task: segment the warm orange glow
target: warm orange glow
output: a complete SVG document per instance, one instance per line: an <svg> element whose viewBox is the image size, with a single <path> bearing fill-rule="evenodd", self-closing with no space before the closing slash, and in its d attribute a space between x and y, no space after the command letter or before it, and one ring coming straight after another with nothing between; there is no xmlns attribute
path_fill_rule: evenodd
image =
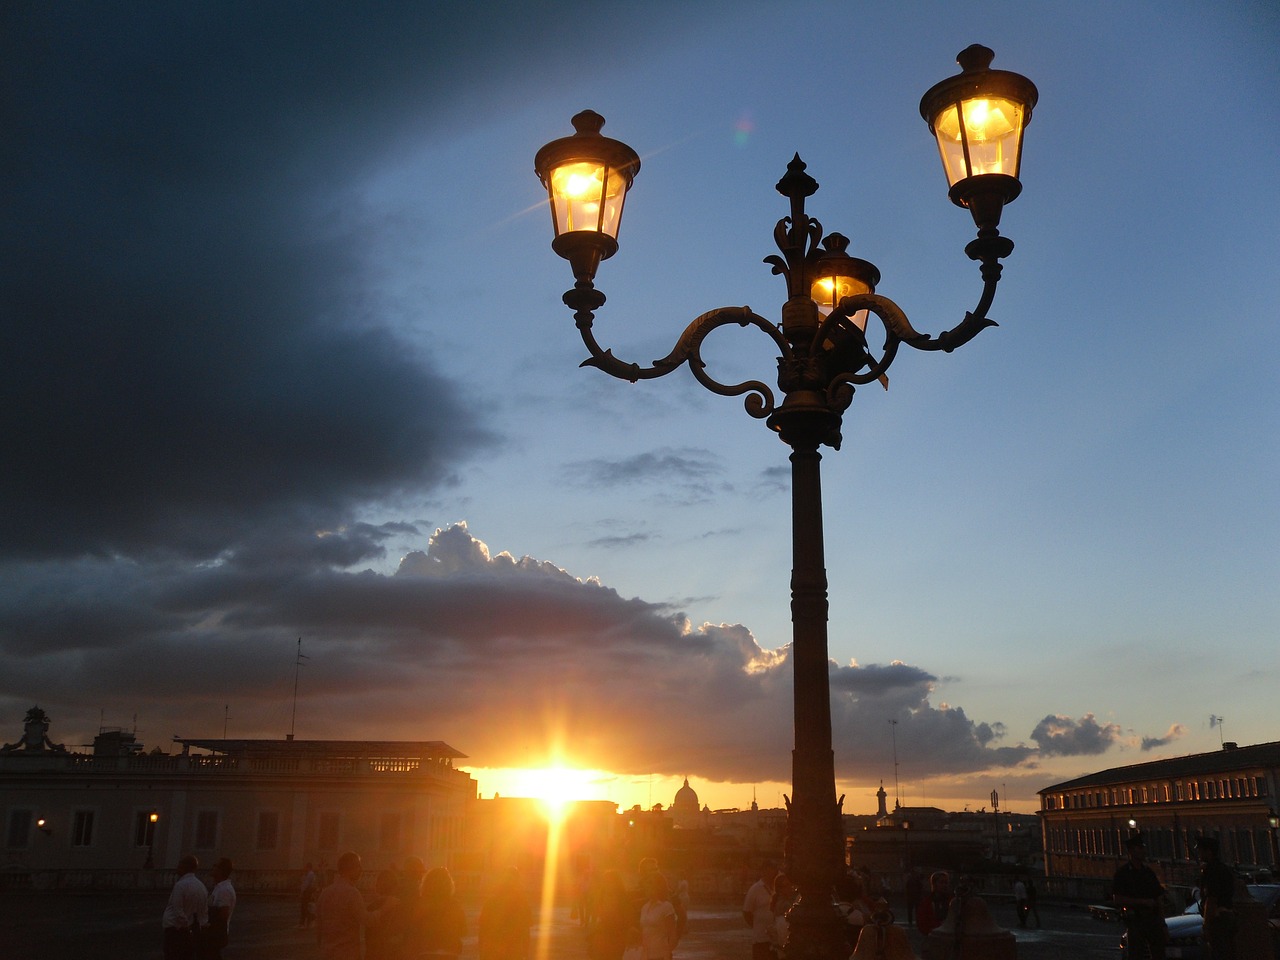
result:
<svg viewBox="0 0 1280 960"><path fill-rule="evenodd" d="M490 772L501 776L486 777L489 786L500 780L505 781L505 788L493 791L505 796L533 798L541 801L550 818L557 820L562 816L566 804L578 800L597 799L601 791L601 780L608 776L596 770L586 770L560 764L539 768L519 768Z"/></svg>
<svg viewBox="0 0 1280 960"><path fill-rule="evenodd" d="M626 179L617 171L593 162L575 161L557 166L550 174L550 184L557 230L561 234L574 231L599 231L616 238L627 186Z"/></svg>
<svg viewBox="0 0 1280 960"><path fill-rule="evenodd" d="M957 106L953 105L942 111L935 120L934 127L949 181L953 184L964 176L997 173L1016 176L1020 134L1025 118L1022 104L1004 98L988 97L970 99ZM968 147L969 169L965 165L965 143ZM963 115L963 137L961 125Z"/></svg>
<svg viewBox="0 0 1280 960"><path fill-rule="evenodd" d="M571 199L581 199L589 194L599 196L604 175L603 167L596 164L581 162L577 162L556 168L552 175L553 188L556 193Z"/></svg>

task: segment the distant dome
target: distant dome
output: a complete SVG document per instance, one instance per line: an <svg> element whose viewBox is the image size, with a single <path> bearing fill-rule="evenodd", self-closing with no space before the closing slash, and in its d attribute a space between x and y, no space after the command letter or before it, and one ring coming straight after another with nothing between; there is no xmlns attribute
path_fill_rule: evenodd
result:
<svg viewBox="0 0 1280 960"><path fill-rule="evenodd" d="M697 793L690 786L686 776L683 786L676 793L672 806L673 811L685 813L698 813L701 809Z"/></svg>

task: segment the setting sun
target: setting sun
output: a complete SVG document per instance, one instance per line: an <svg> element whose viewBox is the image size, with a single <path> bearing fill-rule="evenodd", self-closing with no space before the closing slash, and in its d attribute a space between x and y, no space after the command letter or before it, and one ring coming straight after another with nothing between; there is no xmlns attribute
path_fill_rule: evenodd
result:
<svg viewBox="0 0 1280 960"><path fill-rule="evenodd" d="M508 797L520 797L541 800L551 814L558 813L566 803L573 801L608 799L608 787L616 778L611 774L597 770L590 770L558 764L539 768L519 768L487 769L474 771L483 792Z"/></svg>

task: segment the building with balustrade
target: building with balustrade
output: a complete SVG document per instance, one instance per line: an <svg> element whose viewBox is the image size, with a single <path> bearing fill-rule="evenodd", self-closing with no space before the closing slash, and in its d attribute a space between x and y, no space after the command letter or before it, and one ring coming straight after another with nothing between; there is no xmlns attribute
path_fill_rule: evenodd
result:
<svg viewBox="0 0 1280 960"><path fill-rule="evenodd" d="M175 752L144 752L131 733L101 730L90 753L74 752L48 740L48 718L35 707L28 713L24 738L0 748L0 873L11 876L42 871L93 871L172 867L183 853L194 852L205 863L223 855L231 857L240 871L298 871L305 862L334 864L342 850L357 850L370 870L401 863L406 855L419 855L429 866L451 864L462 842L463 824L477 795L473 777L452 765L464 755L442 741L240 740L174 738Z"/></svg>
<svg viewBox="0 0 1280 960"><path fill-rule="evenodd" d="M1146 856L1167 884L1189 884L1197 874L1195 839L1203 835L1218 837L1222 859L1245 875L1276 874L1280 855L1277 843L1277 796L1280 789L1280 741L1246 746L1226 742L1222 750L1117 767L1049 786L1038 792L1047 876L1052 880L1110 879L1125 855L1124 839L1138 831L1146 838Z"/></svg>

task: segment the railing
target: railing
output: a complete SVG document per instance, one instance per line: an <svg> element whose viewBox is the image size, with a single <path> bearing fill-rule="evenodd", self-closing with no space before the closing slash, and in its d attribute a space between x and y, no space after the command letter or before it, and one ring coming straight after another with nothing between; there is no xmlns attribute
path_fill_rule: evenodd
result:
<svg viewBox="0 0 1280 960"><path fill-rule="evenodd" d="M410 757L305 756L299 757L242 757L219 755L161 755L97 756L85 754L69 754L53 758L44 758L39 768L42 773L61 769L84 773L159 773L209 775L221 775L230 773L343 776L396 774L440 778L466 775L444 759Z"/></svg>

